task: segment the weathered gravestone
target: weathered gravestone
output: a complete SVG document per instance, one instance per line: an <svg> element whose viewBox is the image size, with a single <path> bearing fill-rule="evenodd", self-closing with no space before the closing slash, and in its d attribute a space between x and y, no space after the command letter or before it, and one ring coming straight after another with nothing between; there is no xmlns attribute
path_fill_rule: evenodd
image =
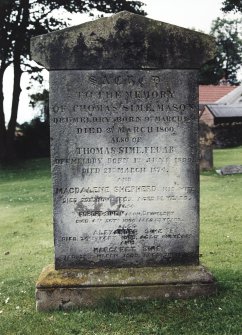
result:
<svg viewBox="0 0 242 335"><path fill-rule="evenodd" d="M53 185L54 215L55 270L51 265L44 269L37 283L37 310L77 307L90 304L108 296L136 299L171 297L185 297L210 294L216 291L212 276L199 264L199 183L198 142L198 94L197 73L200 66L213 57L214 42L209 36L126 12L122 12L113 16L34 38L31 45L33 58L50 71L50 106L51 154Z"/></svg>
<svg viewBox="0 0 242 335"><path fill-rule="evenodd" d="M227 175L238 174L242 174L242 165L228 165L223 167L222 166L221 170L219 170L221 175Z"/></svg>
<svg viewBox="0 0 242 335"><path fill-rule="evenodd" d="M212 131L208 125L202 121L200 119L199 126L199 137L200 157L200 171L208 171L213 169L213 149L214 135Z"/></svg>

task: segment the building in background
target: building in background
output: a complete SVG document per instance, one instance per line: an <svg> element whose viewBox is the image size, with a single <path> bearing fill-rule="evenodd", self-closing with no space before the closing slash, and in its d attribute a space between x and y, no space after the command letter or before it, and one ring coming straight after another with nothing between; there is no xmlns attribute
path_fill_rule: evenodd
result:
<svg viewBox="0 0 242 335"><path fill-rule="evenodd" d="M199 85L199 103L200 123L203 123L210 127L214 135L214 147L232 147L242 144L242 86L231 86L223 82L219 85Z"/></svg>
<svg viewBox="0 0 242 335"><path fill-rule="evenodd" d="M223 123L242 122L242 86L212 85L199 85L199 100L200 120L204 122L211 127L212 126Z"/></svg>

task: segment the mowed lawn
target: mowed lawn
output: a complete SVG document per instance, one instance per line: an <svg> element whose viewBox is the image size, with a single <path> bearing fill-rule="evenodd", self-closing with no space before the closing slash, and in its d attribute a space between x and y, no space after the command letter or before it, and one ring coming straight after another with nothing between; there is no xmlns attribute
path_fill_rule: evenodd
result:
<svg viewBox="0 0 242 335"><path fill-rule="evenodd" d="M87 308L73 312L35 313L35 282L43 267L53 262L52 205L49 159L36 159L23 162L13 168L1 169L0 174L0 335L55 335L92 335L114 334L119 335L211 335L242 335L242 179L242 175L222 176L218 175L214 172L206 172L201 175L201 208L200 245L201 263L208 267L215 276L218 283L218 294L213 297L187 300L132 302L105 301L95 308ZM242 164L242 147L238 148L214 151L215 169L230 164Z"/></svg>

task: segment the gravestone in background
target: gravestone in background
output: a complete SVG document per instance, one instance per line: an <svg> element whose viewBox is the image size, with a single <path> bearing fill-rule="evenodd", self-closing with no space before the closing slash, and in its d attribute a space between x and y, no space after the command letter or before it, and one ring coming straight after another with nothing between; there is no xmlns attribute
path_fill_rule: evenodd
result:
<svg viewBox="0 0 242 335"><path fill-rule="evenodd" d="M122 12L113 16L34 38L31 45L33 58L50 71L50 108L51 156L54 209L55 270L51 265L44 269L37 283L36 297L38 310L76 307L93 303L107 296L137 299L169 297L185 297L212 293L215 289L212 277L199 263L199 189L198 136L198 94L197 73L200 66L214 56L213 41L209 36L126 12Z"/></svg>
<svg viewBox="0 0 242 335"><path fill-rule="evenodd" d="M219 170L221 175L225 175L238 174L242 174L242 165L228 165L223 167Z"/></svg>
<svg viewBox="0 0 242 335"><path fill-rule="evenodd" d="M207 124L200 120L199 125L199 140L200 158L199 163L200 167L200 171L208 171L213 169L213 151L214 135L211 129Z"/></svg>

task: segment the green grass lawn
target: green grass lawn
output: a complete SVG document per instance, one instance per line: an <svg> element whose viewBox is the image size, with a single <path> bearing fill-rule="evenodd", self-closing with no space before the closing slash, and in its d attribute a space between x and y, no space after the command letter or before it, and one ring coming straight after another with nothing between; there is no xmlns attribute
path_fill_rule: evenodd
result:
<svg viewBox="0 0 242 335"><path fill-rule="evenodd" d="M51 186L49 160L45 159L37 159L24 162L15 167L6 169L0 171L0 314L0 335L55 335L95 335L113 334L118 335L159 335L163 334L176 335L229 335L242 335L242 235L241 231L242 215L242 175L220 176L213 172L206 172L201 175L201 221L200 246L201 262L210 269L218 281L219 291L217 296L187 300L135 302L129 302L107 301L95 308L85 308L80 311L45 313L35 313L35 282L44 266L53 262L53 255ZM242 164L242 147L234 149L214 151L215 169L230 164Z"/></svg>

